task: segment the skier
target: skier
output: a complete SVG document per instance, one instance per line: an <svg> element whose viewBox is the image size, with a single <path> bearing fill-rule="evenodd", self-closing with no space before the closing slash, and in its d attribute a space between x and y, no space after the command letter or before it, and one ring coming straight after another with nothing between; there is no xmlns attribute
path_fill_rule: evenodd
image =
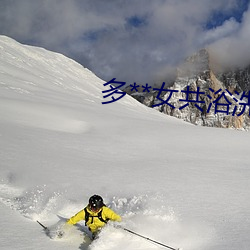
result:
<svg viewBox="0 0 250 250"><path fill-rule="evenodd" d="M70 218L67 222L67 224L71 225L75 224L81 220L85 220L85 224L89 229L92 233L92 238L94 239L97 235L101 228L105 226L105 225L109 220L121 222L121 217L112 210L110 208L106 207L101 196L97 195L94 195L89 198L89 203L86 207Z"/></svg>

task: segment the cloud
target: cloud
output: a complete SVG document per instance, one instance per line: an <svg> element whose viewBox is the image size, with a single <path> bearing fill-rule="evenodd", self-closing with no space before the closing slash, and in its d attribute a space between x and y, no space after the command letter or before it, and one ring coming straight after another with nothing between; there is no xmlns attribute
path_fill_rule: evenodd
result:
<svg viewBox="0 0 250 250"><path fill-rule="evenodd" d="M208 30L204 31L204 33L201 37L200 42L202 44L210 44L214 42L218 41L226 37L230 36L238 31L240 27L240 25L233 17L228 20L224 21L224 23L220 26L216 26L218 27Z"/></svg>
<svg viewBox="0 0 250 250"><path fill-rule="evenodd" d="M242 67L249 66L250 62L250 57L249 53L250 49L250 9L244 13L241 23L238 23L238 27L232 31L234 32L229 33L220 39L215 40L214 42L210 44L210 50L213 54L217 63L225 66L226 67ZM221 29L227 29L226 24L221 27Z"/></svg>
<svg viewBox="0 0 250 250"><path fill-rule="evenodd" d="M235 10L239 9L239 1L235 0L199 0L157 0L153 1L149 0L104 0L50 0L38 1L28 0L16 1L1 0L0 5L0 33L10 36L22 42L41 46L64 54L78 61L102 78L106 80L116 77L122 81L147 83L162 81L169 71L184 58L199 49L212 44L215 51L220 51L224 44L229 47L238 45L238 38L242 41L249 37L247 12L245 13L242 23L232 17ZM215 17L214 13L220 13L227 18L223 23L216 26L212 29L207 30L206 25ZM242 47L247 49L247 43ZM237 34L237 38L232 35Z"/></svg>

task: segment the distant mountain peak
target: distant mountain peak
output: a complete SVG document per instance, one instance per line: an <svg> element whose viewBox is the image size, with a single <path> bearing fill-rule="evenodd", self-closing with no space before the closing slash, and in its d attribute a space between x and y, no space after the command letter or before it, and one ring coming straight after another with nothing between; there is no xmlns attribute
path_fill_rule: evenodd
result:
<svg viewBox="0 0 250 250"><path fill-rule="evenodd" d="M226 70L223 66L216 63L216 57L210 53L208 49L202 49L187 58L177 69L177 73L176 78L171 86L167 87L169 91L174 90L178 90L179 93L173 92L171 98L169 98L169 102L159 106L154 105L159 103L159 96L161 100L165 100L169 97L169 93L163 91L160 95L156 91L152 93L131 95L136 99L148 106L154 107L159 111L197 125L216 127L243 129L248 130L250 127L249 106L245 106L245 111L241 116L241 110L244 108L243 105L239 105L239 100L244 91L248 92L250 89L250 66L243 69L234 69ZM198 109L194 102L187 102L187 106L182 109L183 101L187 99L187 94L189 95L187 100L196 100L197 97ZM221 96L221 110L217 110L216 102ZM196 92L202 91L205 94L197 96ZM193 93L187 93L189 88ZM235 93L239 93L236 99ZM229 107L228 103L231 103L230 108Z"/></svg>

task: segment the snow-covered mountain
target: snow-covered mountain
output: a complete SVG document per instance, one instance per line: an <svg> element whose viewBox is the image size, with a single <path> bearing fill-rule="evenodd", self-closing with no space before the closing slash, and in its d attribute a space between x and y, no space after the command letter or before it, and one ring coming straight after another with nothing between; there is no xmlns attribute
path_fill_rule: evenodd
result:
<svg viewBox="0 0 250 250"><path fill-rule="evenodd" d="M149 93L140 88L139 92L131 91L131 87L126 87L126 92L132 95L133 97L147 106L153 107L161 112L181 119L197 125L213 127L232 128L236 129L249 130L250 126L249 108L250 96L248 95L250 88L250 68L238 69L225 69L218 65L208 50L204 49L187 58L184 63L179 66L177 70L177 74L176 78L172 84L164 89L169 91L163 91L159 93L159 87ZM169 100L161 105L156 105L163 102L158 99Z"/></svg>
<svg viewBox="0 0 250 250"><path fill-rule="evenodd" d="M107 89L102 80L98 78L91 72L65 56L39 48L22 45L8 37L0 36L0 45L0 201L1 221L0 248L5 250L22 249L71 249L110 250L163 249L160 246L110 225L105 228L95 242L91 243L83 233L86 229L83 222L67 231L62 239L49 239L35 220L39 220L52 229L59 220L58 216L68 218L80 210L87 204L89 196L96 193L102 195L106 204L122 216L123 226L145 236L175 248L181 247L185 250L207 250L218 249L222 250L249 249L250 188L249 153L249 134L241 131L205 128L191 125L173 117L167 116L138 102L128 95L114 103L102 105L103 97L102 91Z"/></svg>

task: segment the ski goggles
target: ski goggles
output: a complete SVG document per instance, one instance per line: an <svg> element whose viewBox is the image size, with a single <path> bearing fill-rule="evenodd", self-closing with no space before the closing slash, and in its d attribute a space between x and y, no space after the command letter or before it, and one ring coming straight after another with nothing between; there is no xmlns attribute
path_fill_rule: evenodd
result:
<svg viewBox="0 0 250 250"><path fill-rule="evenodd" d="M96 212L100 210L102 208L100 208L96 206L90 205L89 207L91 211Z"/></svg>

